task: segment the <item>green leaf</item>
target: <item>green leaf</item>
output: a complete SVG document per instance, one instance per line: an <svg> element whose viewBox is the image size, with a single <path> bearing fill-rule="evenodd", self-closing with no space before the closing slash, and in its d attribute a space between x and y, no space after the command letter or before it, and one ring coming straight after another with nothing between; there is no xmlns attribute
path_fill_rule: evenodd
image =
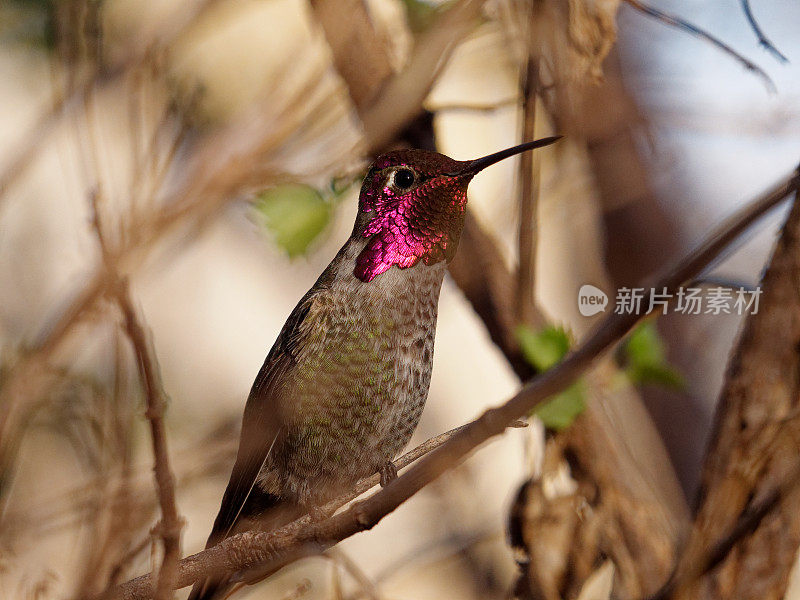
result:
<svg viewBox="0 0 800 600"><path fill-rule="evenodd" d="M520 348L526 360L540 372L545 371L560 362L568 352L570 347L570 339L566 330L561 327L548 327L536 333L527 326L521 325L515 331ZM561 431L568 427L585 409L586 390L582 380L578 380L563 391L551 397L532 411L547 428L557 431Z"/></svg>
<svg viewBox="0 0 800 600"><path fill-rule="evenodd" d="M629 366L625 371L630 381L637 385L652 384L670 388L679 389L683 388L685 382L681 374L675 369L668 365L641 365L635 368Z"/></svg>
<svg viewBox="0 0 800 600"><path fill-rule="evenodd" d="M624 346L624 356L626 363L625 371L630 381L636 385L651 384L674 388L680 388L684 385L683 376L667 362L664 344L653 322L645 322L640 325L632 332Z"/></svg>
<svg viewBox="0 0 800 600"><path fill-rule="evenodd" d="M664 346L656 327L653 322L645 322L636 327L631 334L626 344L626 351L627 357L630 363L635 365L654 364L660 364L664 362L665 358Z"/></svg>
<svg viewBox="0 0 800 600"><path fill-rule="evenodd" d="M533 413L540 419L547 428L557 431L562 431L571 425L574 421L585 409L586 405L585 400L586 392L583 380L578 380L559 394L552 397L534 409Z"/></svg>
<svg viewBox="0 0 800 600"><path fill-rule="evenodd" d="M331 220L331 206L316 189L309 186L297 184L288 184L269 189L259 196L256 203L256 208L266 226L274 237L276 243L292 257L304 254L310 245L324 229Z"/></svg>
<svg viewBox="0 0 800 600"><path fill-rule="evenodd" d="M515 332L521 350L527 361L539 371L544 371L556 364L566 355L570 347L570 340L566 331L560 327L548 327L538 332L533 331L525 325L520 325Z"/></svg>

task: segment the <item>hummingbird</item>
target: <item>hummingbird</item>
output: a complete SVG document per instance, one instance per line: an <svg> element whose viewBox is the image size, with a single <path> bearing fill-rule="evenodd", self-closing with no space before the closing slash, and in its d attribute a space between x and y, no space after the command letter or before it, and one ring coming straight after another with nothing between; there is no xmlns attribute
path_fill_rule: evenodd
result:
<svg viewBox="0 0 800 600"><path fill-rule="evenodd" d="M245 407L237 457L206 547L211 547L230 535L251 529L272 530L290 522L349 489L360 479L379 472L384 486L398 474L391 460L410 441L426 402L431 377L439 294L448 262L454 257L464 223L468 184L478 172L506 158L556 142L560 136L528 142L475 160L459 161L435 152L413 149L392 151L378 156L367 172L360 191L358 212L351 235L308 292L300 300L285 323L254 382ZM206 579L195 584L188 600L210 600L224 597L233 585L229 579Z"/></svg>

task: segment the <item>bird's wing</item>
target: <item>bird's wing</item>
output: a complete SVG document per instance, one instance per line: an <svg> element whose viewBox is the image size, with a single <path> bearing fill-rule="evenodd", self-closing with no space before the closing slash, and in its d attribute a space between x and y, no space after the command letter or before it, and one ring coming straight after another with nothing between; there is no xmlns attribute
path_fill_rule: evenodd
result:
<svg viewBox="0 0 800 600"><path fill-rule="evenodd" d="M304 335L301 327L313 303L309 293L298 304L290 315L264 363L252 387L245 409L237 458L207 545L212 546L230 534L238 519L246 516L248 502L262 510L279 503L280 499L267 494L256 487L256 479L276 444L280 444L282 432L282 420L278 396L284 381L284 375L295 362L298 350L302 343Z"/></svg>

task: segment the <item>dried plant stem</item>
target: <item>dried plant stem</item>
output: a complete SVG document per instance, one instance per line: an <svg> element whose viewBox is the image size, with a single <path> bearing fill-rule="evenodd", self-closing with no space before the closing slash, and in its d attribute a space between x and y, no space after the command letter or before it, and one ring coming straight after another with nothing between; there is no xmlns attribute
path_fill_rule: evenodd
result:
<svg viewBox="0 0 800 600"><path fill-rule="evenodd" d="M381 600L379 592L375 584L351 558L344 552L336 548L331 548L325 553L329 556L354 578L361 589L362 595L370 600Z"/></svg>
<svg viewBox="0 0 800 600"><path fill-rule="evenodd" d="M177 567L181 554L180 536L183 523L178 513L175 495L175 480L170 463L164 418L166 400L160 378L158 363L144 327L137 315L131 299L128 280L120 277L114 257L104 233L98 203L98 193L91 193L90 198L92 213L92 225L101 251L102 263L112 284L112 291L123 316L125 331L133 347L141 382L144 388L146 403L146 416L150 425L156 487L162 518L157 528L163 541L163 556L154 596L155 600L166 600L172 597Z"/></svg>
<svg viewBox="0 0 800 600"><path fill-rule="evenodd" d="M536 227L536 216L540 186L539 181L540 163L537 152L519 158L519 169L520 187L519 210L518 247L519 259L515 303L517 321L539 329L545 322L534 308L534 290L537 238ZM536 106L539 84L539 60L529 55L522 76L522 141L535 140Z"/></svg>
<svg viewBox="0 0 800 600"><path fill-rule="evenodd" d="M645 316L636 314L614 314L606 318L581 346L555 367L527 382L520 392L500 407L487 410L482 416L452 434L446 442L425 456L408 470L377 493L322 521L310 522L301 519L272 532L248 532L227 538L219 544L180 561L177 586L184 587L204 577L244 571L251 572L257 565L272 570L308 554L321 551L348 537L371 528L409 498L448 470L459 464L478 446L503 432L515 420L527 414L542 401L565 388L601 355L608 350ZM717 259L726 247L757 219L800 186L800 173L795 173L773 189L735 214L714 231L707 240L663 276L645 287L644 304L648 305L652 289L675 291L680 284L695 277ZM107 597L137 600L151 597L153 593L153 575L149 574L132 580L113 590Z"/></svg>
<svg viewBox="0 0 800 600"><path fill-rule="evenodd" d="M652 7L638 0L624 0L627 4L639 11L669 25L685 31L699 38L708 42L736 60L746 69L761 78L769 92L773 93L777 91L774 83L763 69L742 55L727 44L708 32L684 20Z"/></svg>
<svg viewBox="0 0 800 600"><path fill-rule="evenodd" d="M165 396L160 381L158 366L144 330L132 305L127 281L120 281L116 289L116 297L124 318L124 328L132 343L136 356L140 377L144 386L147 405L146 415L150 424L154 462L155 479L162 516L161 522L158 528L163 541L164 553L154 596L155 600L165 600L171 597L176 577L178 562L181 554L180 539L182 520L178 514L175 496L175 486L174 477L170 465L164 421Z"/></svg>

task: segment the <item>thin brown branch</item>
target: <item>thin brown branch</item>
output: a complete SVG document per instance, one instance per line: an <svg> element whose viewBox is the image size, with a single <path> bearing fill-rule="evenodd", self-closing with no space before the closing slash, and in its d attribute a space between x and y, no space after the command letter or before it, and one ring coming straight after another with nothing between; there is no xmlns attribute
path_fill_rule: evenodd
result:
<svg viewBox="0 0 800 600"><path fill-rule="evenodd" d="M540 163L537 152L519 158L520 193L519 198L518 250L519 260L515 300L515 312L518 323L524 323L539 329L545 322L535 309L534 300L534 290L537 242L537 210L540 187L539 177ZM529 54L522 75L522 141L535 139L536 105L539 86L539 60Z"/></svg>
<svg viewBox="0 0 800 600"><path fill-rule="evenodd" d="M747 70L761 78L769 92L773 93L777 91L774 83L767 73L759 66L710 33L689 22L652 7L638 0L625 0L631 7L668 25L685 31L711 44L735 59Z"/></svg>
<svg viewBox="0 0 800 600"><path fill-rule="evenodd" d="M509 98L493 102L486 103L474 102L464 102L441 104L437 104L430 109L437 113L442 112L455 112L460 111L467 112L490 113L513 106L518 105L518 98Z"/></svg>
<svg viewBox="0 0 800 600"><path fill-rule="evenodd" d="M382 600L376 585L348 555L348 554L336 548L331 548L325 553L329 556L355 579L359 586L363 595L370 600Z"/></svg>
<svg viewBox="0 0 800 600"><path fill-rule="evenodd" d="M257 564L263 569L275 569L312 552L317 553L352 535L370 528L433 480L460 463L481 444L502 433L512 421L526 415L542 401L564 389L591 365L595 359L607 351L646 315L626 314L611 314L581 346L555 367L531 380L511 399L499 407L487 410L483 415L454 433L447 442L435 449L380 491L323 521L304 524L303 518L273 532L249 532L228 538L219 544L181 561L177 581L179 587L187 586L201 578L220 574L252 571ZM800 186L800 173L794 173L791 177L729 218L702 244L662 277L645 287L644 302L648 303L652 288L674 293L680 284L696 276L718 258L728 245L757 219ZM153 592L152 573L132 580L115 589L109 597L136 600L150 597Z"/></svg>
<svg viewBox="0 0 800 600"><path fill-rule="evenodd" d="M785 63L789 62L786 56L780 52L766 36L756 20L751 8L749 0L741 0L744 13L751 27L755 33L761 46L769 52L780 62Z"/></svg>
<svg viewBox="0 0 800 600"><path fill-rule="evenodd" d="M159 527L159 532L163 540L164 552L154 596L155 600L165 600L171 597L176 579L177 567L181 552L180 539L182 520L179 516L175 499L175 488L174 477L171 469L163 416L165 407L165 396L160 380L157 364L145 331L139 320L133 307L127 282L122 280L116 290L116 297L124 318L124 326L134 348L141 379L144 386L147 405L146 415L150 424L155 477L162 517Z"/></svg>

